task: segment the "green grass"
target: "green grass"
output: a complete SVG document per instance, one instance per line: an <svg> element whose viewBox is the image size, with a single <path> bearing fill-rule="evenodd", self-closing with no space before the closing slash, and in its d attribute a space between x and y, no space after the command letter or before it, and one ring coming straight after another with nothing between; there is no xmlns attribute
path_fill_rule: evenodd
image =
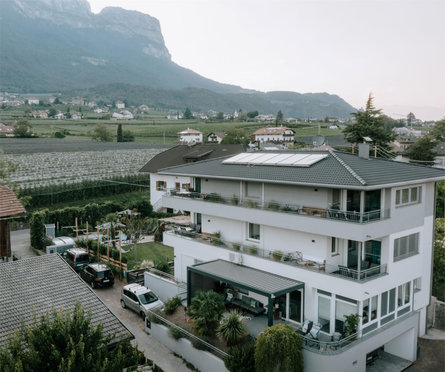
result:
<svg viewBox="0 0 445 372"><path fill-rule="evenodd" d="M132 245L131 247L131 251L122 255L127 258L128 269L133 269L134 265L141 262L145 260L156 262L156 261L165 260L169 261L173 260L174 256L174 251L173 247L168 246L158 242L150 242L146 243L142 243L137 245L137 261L134 260L134 254ZM123 249L128 250L131 246L127 246Z"/></svg>
<svg viewBox="0 0 445 372"><path fill-rule="evenodd" d="M141 200L149 200L149 192L132 191L134 192L123 193L114 195L107 195L107 196L91 198L83 200L79 200L68 202L59 203L51 205L44 207L39 207L34 209L26 208L31 212L36 210L43 209L47 208L51 210L67 207L81 207L93 203L103 203L109 201L125 204L125 205L135 203Z"/></svg>

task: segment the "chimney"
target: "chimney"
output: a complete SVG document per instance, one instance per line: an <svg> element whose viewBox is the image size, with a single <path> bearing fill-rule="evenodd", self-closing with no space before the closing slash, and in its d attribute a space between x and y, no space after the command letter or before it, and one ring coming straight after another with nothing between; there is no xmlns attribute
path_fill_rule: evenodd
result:
<svg viewBox="0 0 445 372"><path fill-rule="evenodd" d="M360 158L369 159L369 151L370 149L369 144L365 143L360 143L358 147L358 155Z"/></svg>

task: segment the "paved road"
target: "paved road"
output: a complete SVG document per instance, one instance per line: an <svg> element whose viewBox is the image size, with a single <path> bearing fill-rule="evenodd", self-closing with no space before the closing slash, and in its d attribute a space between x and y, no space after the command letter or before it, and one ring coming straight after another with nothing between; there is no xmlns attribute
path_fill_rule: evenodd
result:
<svg viewBox="0 0 445 372"><path fill-rule="evenodd" d="M133 334L140 350L143 351L146 357L152 360L166 372L175 372L190 371L186 366L182 359L177 357L167 348L150 335L145 332L143 320L134 312L128 309L123 309L120 304L120 294L123 283L116 281L112 288L95 289L96 294Z"/></svg>
<svg viewBox="0 0 445 372"><path fill-rule="evenodd" d="M12 252L17 258L21 258L32 257L36 255L34 251L30 247L30 232L29 228L24 230L11 231L11 246Z"/></svg>

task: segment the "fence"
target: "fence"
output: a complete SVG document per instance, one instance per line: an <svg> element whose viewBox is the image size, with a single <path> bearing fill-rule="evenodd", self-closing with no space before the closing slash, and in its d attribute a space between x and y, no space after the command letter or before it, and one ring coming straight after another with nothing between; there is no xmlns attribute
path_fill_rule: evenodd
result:
<svg viewBox="0 0 445 372"><path fill-rule="evenodd" d="M115 267L123 270L127 270L127 264L119 261L107 256L100 253L98 255L97 254L97 250L92 250L86 249L88 252L90 256L96 256L97 255L98 259L98 260L109 264L115 266Z"/></svg>
<svg viewBox="0 0 445 372"><path fill-rule="evenodd" d="M439 301L436 297L432 296L431 299L431 304L428 309L428 326L431 327L443 330L445 330L445 302Z"/></svg>

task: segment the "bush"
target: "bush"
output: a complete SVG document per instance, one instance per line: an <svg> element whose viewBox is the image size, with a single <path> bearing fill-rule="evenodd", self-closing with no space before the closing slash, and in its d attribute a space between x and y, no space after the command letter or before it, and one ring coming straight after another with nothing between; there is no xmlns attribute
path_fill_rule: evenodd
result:
<svg viewBox="0 0 445 372"><path fill-rule="evenodd" d="M44 244L43 246L45 235L45 218L43 212L37 212L32 214L30 221L30 236L31 246L37 249L42 250L44 249Z"/></svg>
<svg viewBox="0 0 445 372"><path fill-rule="evenodd" d="M300 337L289 325L283 324L279 324L267 328L260 333L257 339L255 350L255 367L257 372L281 371L284 372L296 372L303 371L304 366L303 361L302 342Z"/></svg>
<svg viewBox="0 0 445 372"><path fill-rule="evenodd" d="M155 261L154 264L154 268L159 271L169 274L170 272L170 267L166 259L160 259L162 260Z"/></svg>
<svg viewBox="0 0 445 372"><path fill-rule="evenodd" d="M255 350L255 343L248 343L244 345L239 345L229 348L228 353L231 357L226 357L224 361L226 368L231 372L255 372L255 360L254 356Z"/></svg>
<svg viewBox="0 0 445 372"><path fill-rule="evenodd" d="M282 259L283 255L284 255L282 251L277 250L272 252L272 256L274 260L279 261Z"/></svg>
<svg viewBox="0 0 445 372"><path fill-rule="evenodd" d="M223 298L218 294L210 290L206 292L198 291L192 299L188 311L189 315L193 321L196 331L201 335L214 335L216 329L224 311L225 310Z"/></svg>
<svg viewBox="0 0 445 372"><path fill-rule="evenodd" d="M237 343L242 336L246 333L246 329L242 319L241 318L241 313L236 310L232 310L229 315L222 319L218 328L218 335L229 345L233 345Z"/></svg>
<svg viewBox="0 0 445 372"><path fill-rule="evenodd" d="M258 247L254 246L249 246L247 252L252 255L257 255L258 253Z"/></svg>
<svg viewBox="0 0 445 372"><path fill-rule="evenodd" d="M166 315L170 315L174 313L177 308L182 305L181 299L177 296L176 296L164 302L164 311Z"/></svg>
<svg viewBox="0 0 445 372"><path fill-rule="evenodd" d="M232 246L233 250L238 251L240 250L241 246L241 244L239 243L232 243Z"/></svg>
<svg viewBox="0 0 445 372"><path fill-rule="evenodd" d="M175 327L170 327L169 330L169 335L176 340L177 340L184 337L184 335L182 331L179 328Z"/></svg>
<svg viewBox="0 0 445 372"><path fill-rule="evenodd" d="M210 343L211 339L204 337L203 337L200 339L202 340L193 338L191 340L192 345L195 349L205 351L209 351L209 347L201 341L201 340L208 343Z"/></svg>
<svg viewBox="0 0 445 372"><path fill-rule="evenodd" d="M162 310L158 309L154 309L153 311L152 309L150 313L149 311L147 316L149 320L153 323L159 324L163 324L164 322L159 318L154 315L153 314L153 313L163 318L164 314L163 314Z"/></svg>

